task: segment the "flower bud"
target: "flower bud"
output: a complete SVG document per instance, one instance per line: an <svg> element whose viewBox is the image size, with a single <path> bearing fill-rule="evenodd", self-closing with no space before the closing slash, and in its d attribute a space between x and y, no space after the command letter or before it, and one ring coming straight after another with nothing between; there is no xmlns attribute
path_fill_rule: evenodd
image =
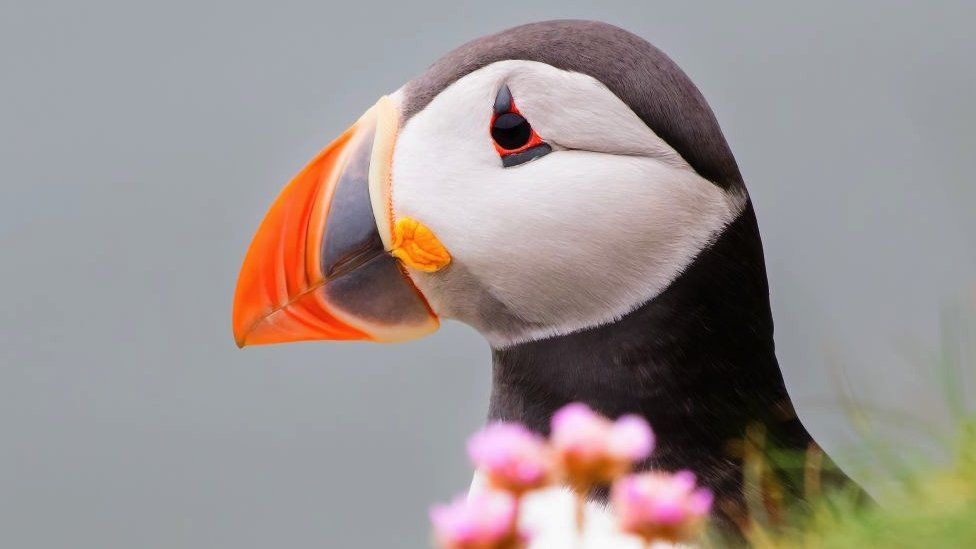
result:
<svg viewBox="0 0 976 549"><path fill-rule="evenodd" d="M551 444L561 470L570 486L578 492L585 493L597 484L608 483L631 470L635 463L648 457L653 449L654 437L649 425L641 416L625 415L614 422L596 413L584 404L574 403L563 407L553 416L552 425Z"/></svg>
<svg viewBox="0 0 976 549"><path fill-rule="evenodd" d="M653 472L627 476L614 483L611 493L612 504L619 519L622 530L639 536L647 542L662 541L677 543L690 541L700 533L711 507L713 498L712 493L704 488L696 488L695 475L688 470L675 473Z"/></svg>
<svg viewBox="0 0 976 549"><path fill-rule="evenodd" d="M486 491L468 496L460 496L451 503L433 507L430 513L436 545L442 549L520 549L526 546L526 538L517 532L517 506L515 497L503 492Z"/></svg>
<svg viewBox="0 0 976 549"><path fill-rule="evenodd" d="M475 466L486 475L489 485L494 488L510 492L517 496L546 485L551 481L552 463L551 455L543 438L518 424L498 422L489 425L468 440L468 453Z"/></svg>

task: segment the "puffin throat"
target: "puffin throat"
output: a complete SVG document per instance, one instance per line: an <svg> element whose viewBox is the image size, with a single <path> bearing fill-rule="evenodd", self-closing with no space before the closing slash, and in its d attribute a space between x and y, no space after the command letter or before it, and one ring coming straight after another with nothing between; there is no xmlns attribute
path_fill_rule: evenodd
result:
<svg viewBox="0 0 976 549"><path fill-rule="evenodd" d="M722 499L741 502L743 477L741 460L730 452L731 443L740 439L751 424L765 424L769 443L784 449L805 449L813 441L794 414L774 352L773 331L763 253L752 203L665 291L616 322L565 335L518 344L493 351L493 383L489 415L492 420L517 421L545 435L554 412L567 403L579 401L612 418L629 412L643 415L654 428L658 445L654 455L640 467L670 470L690 469Z"/></svg>

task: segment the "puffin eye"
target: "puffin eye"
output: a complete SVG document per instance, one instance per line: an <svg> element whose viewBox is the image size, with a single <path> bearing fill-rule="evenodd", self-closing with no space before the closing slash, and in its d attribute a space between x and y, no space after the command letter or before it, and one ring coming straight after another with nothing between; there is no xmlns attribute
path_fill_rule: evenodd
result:
<svg viewBox="0 0 976 549"><path fill-rule="evenodd" d="M502 86L496 97L490 131L496 150L500 156L504 167L509 167L519 165L548 154L552 149L532 128L530 123L518 110L507 86Z"/></svg>
<svg viewBox="0 0 976 549"><path fill-rule="evenodd" d="M496 117L492 125L491 134L497 145L505 150L516 150L521 148L528 143L532 135L532 128L526 119L519 113L509 112Z"/></svg>

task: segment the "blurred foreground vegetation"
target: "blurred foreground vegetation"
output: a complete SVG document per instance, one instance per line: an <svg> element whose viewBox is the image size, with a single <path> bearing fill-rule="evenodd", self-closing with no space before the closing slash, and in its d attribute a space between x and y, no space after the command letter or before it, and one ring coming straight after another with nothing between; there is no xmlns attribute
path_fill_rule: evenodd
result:
<svg viewBox="0 0 976 549"><path fill-rule="evenodd" d="M744 533L754 547L765 548L963 548L976 547L976 419L971 418L964 423L959 432L952 464L944 467L921 468L908 474L882 500L881 504L865 504L854 494L842 488L814 499L810 511L782 525L772 525L756 522Z"/></svg>
<svg viewBox="0 0 976 549"><path fill-rule="evenodd" d="M920 460L881 442L874 441L865 427L861 429L873 462L894 480L879 495L879 503L865 502L863 494L854 487L835 486L830 488L822 480L832 466L820 452L809 452L804 456L793 456L792 469L801 477L799 483L806 493L792 502L772 488L773 495L763 477L764 462L790 460L764 451L748 470L754 472L751 482L747 475L747 485L758 486L754 495L747 494L750 515L739 526L749 545L763 549L802 548L976 548L976 410L972 405L972 395L965 392L976 374L976 317L969 309L947 314L944 320L941 349L922 366L933 372L942 382L945 405L955 420L955 430L942 442L950 459L944 461ZM851 400L848 410L853 422L864 412ZM706 539L706 546L722 546L722 542L710 543Z"/></svg>

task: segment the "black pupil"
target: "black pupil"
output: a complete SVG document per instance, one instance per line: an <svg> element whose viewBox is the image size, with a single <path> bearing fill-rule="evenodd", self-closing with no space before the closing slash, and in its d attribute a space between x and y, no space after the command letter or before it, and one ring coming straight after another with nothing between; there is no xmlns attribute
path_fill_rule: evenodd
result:
<svg viewBox="0 0 976 549"><path fill-rule="evenodd" d="M492 125L491 134L496 143L502 148L508 150L514 150L522 147L529 142L531 135L531 127L527 120L519 114L510 112L501 115L497 117Z"/></svg>

